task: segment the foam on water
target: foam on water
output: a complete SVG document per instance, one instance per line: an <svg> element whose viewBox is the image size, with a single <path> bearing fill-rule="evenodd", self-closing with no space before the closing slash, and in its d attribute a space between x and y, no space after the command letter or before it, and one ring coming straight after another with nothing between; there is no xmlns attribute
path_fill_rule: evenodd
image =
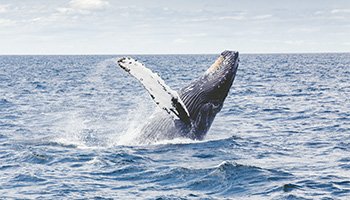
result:
<svg viewBox="0 0 350 200"><path fill-rule="evenodd" d="M144 96L142 97L136 97L132 100L137 101L133 109L127 111L127 115L124 119L123 123L124 129L120 132L116 138L111 138L112 142L113 141L112 145L138 145L138 141L135 141L135 138L141 134L141 130L143 126L147 123L147 120L151 111L148 107L149 103L145 103L145 98ZM146 100L149 98L147 95Z"/></svg>
<svg viewBox="0 0 350 200"><path fill-rule="evenodd" d="M54 129L57 134L57 138L53 138L53 141L58 142L64 145L74 145L80 148L95 148L112 147L116 145L136 145L139 143L134 140L140 133L142 127L147 121L148 116L152 112L149 106L149 103L144 101L150 100L146 94L140 94L129 99L130 109L120 113L117 120L106 120L104 116L106 113L102 111L95 115L91 115L96 107L97 106L104 110L104 108L110 108L114 106L109 103L109 98L107 94L95 101L93 106L89 107L73 107L66 112L56 112L53 117L58 118L54 125ZM108 59L99 63L92 69L90 74L85 77L85 80L90 87L94 88L94 91L103 91L106 86L103 79L107 76L110 70L114 70L119 68L116 64L114 59ZM79 102L78 99L73 101Z"/></svg>

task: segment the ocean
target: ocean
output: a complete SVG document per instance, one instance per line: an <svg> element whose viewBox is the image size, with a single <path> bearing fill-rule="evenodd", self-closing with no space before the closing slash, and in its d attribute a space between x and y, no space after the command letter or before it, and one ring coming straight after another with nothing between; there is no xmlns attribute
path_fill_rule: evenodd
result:
<svg viewBox="0 0 350 200"><path fill-rule="evenodd" d="M136 145L133 139L157 108L147 93L139 83L115 64L116 55L52 56L0 56L0 199L350 199L350 53L324 54L240 54L240 65L233 85L221 111L216 117L204 141L194 141L187 139L178 139L158 142L150 145ZM216 59L217 55L134 55L134 57L159 74L172 89L178 90L202 74Z"/></svg>

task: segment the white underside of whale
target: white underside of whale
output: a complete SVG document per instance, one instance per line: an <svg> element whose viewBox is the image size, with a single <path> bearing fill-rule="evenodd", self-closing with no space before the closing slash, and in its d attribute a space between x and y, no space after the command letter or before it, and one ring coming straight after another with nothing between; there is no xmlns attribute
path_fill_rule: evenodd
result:
<svg viewBox="0 0 350 200"><path fill-rule="evenodd" d="M189 113L185 105L181 99L176 91L172 89L162 80L158 74L153 72L147 68L143 64L132 58L129 57L125 57L118 60L117 62L121 68L136 78L144 87L148 92L154 101L161 109L165 111L172 116L179 119L184 120L184 118L189 119Z"/></svg>

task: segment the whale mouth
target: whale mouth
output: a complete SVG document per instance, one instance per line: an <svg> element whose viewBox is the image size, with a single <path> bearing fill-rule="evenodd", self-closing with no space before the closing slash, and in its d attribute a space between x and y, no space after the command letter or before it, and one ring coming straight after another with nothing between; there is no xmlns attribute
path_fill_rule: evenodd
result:
<svg viewBox="0 0 350 200"><path fill-rule="evenodd" d="M210 74L213 73L221 67L219 66L222 66L223 61L224 63L224 58L221 54L219 57L220 58L217 58L215 62L207 69L206 74Z"/></svg>
<svg viewBox="0 0 350 200"><path fill-rule="evenodd" d="M202 81L205 86L206 92L214 99L220 101L224 101L225 98L234 80L237 70L239 62L239 53L234 51L224 51L209 69L207 70L202 78Z"/></svg>
<svg viewBox="0 0 350 200"><path fill-rule="evenodd" d="M239 62L239 52L231 51L227 51L227 50L223 52L220 55L213 64L209 67L205 73L206 75L210 75L221 70L221 71L225 71L230 70L226 68L231 67L231 66L237 68L238 67L233 65L236 65L234 64ZM234 68L232 69L236 70Z"/></svg>

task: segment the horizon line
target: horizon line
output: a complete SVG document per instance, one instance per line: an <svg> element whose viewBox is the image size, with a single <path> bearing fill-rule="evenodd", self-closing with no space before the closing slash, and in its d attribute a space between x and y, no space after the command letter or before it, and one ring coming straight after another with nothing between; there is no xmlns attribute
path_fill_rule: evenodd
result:
<svg viewBox="0 0 350 200"><path fill-rule="evenodd" d="M54 54L26 54L20 54L22 53L16 54L0 54L0 56L85 56L94 55L99 56L97 55L103 56L107 56L130 55L216 55L222 53L220 52L216 53L93 53L75 53L69 54L71 53L65 54L60 54L62 53ZM274 54L343 54L350 53L350 51L346 52L334 52L330 51L328 52L239 52L240 54L247 55L254 55L259 54L263 55Z"/></svg>

